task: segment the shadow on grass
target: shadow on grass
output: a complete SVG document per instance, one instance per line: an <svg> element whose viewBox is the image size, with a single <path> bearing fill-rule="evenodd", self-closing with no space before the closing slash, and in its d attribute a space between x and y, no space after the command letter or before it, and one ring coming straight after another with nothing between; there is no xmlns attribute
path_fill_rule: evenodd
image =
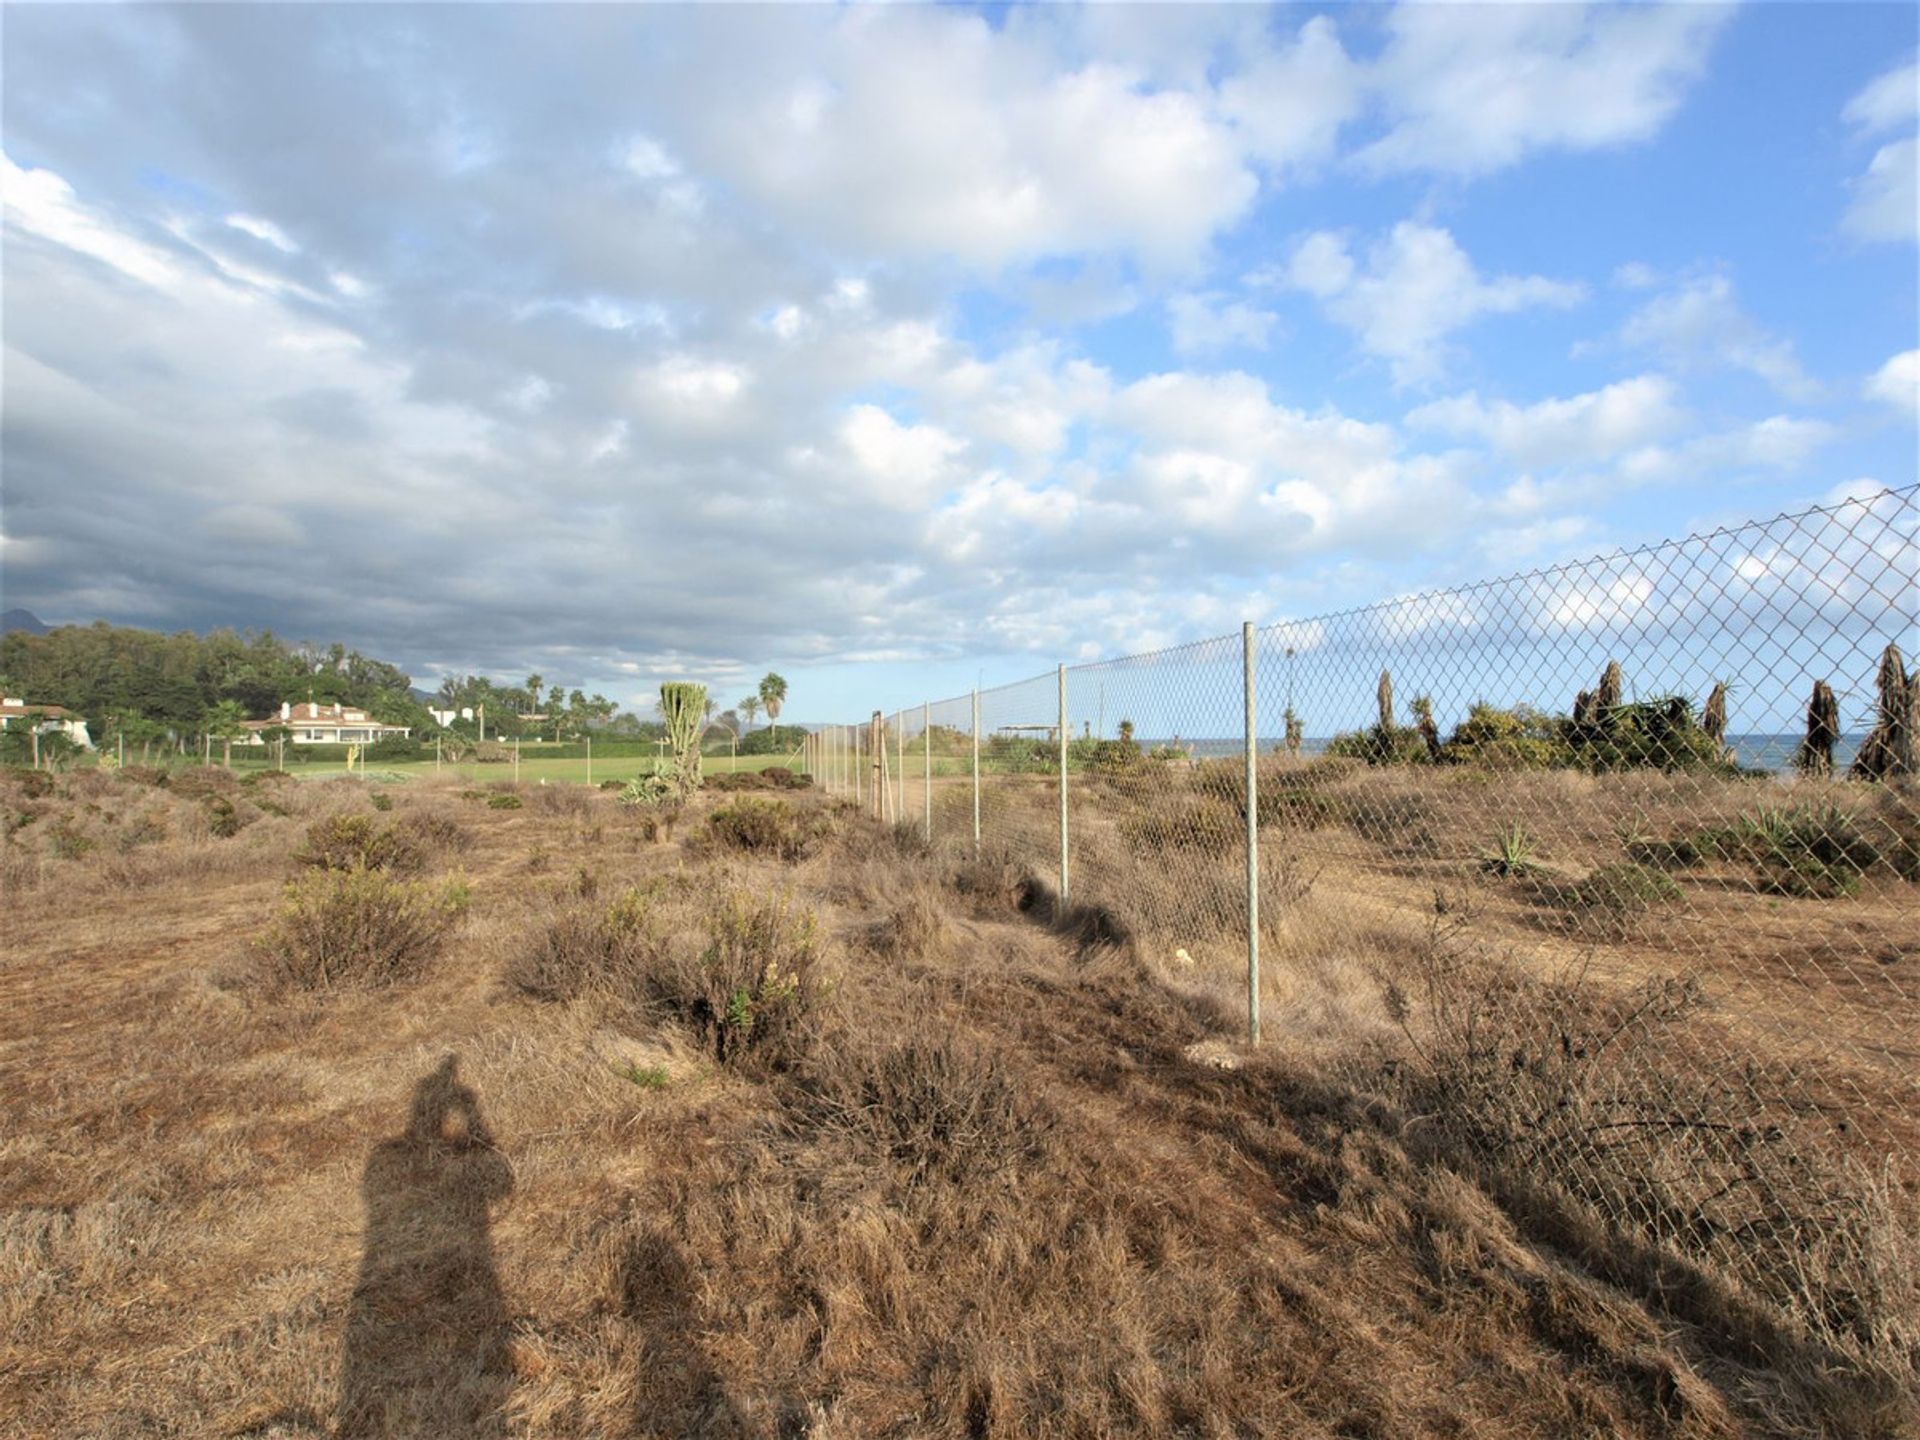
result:
<svg viewBox="0 0 1920 1440"><path fill-rule="evenodd" d="M512 1191L513 1173L489 1133L476 1093L457 1079L457 1058L451 1055L416 1084L405 1130L377 1145L364 1170L365 1242L347 1326L342 1390L336 1435L343 1437L451 1436L484 1437L505 1435L504 1408L513 1384L508 1317L490 1240L491 1208Z"/></svg>

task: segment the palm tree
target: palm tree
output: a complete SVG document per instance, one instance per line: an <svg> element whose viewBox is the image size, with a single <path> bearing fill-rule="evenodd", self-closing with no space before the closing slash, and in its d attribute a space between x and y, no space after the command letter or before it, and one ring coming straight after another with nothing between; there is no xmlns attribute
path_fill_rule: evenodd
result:
<svg viewBox="0 0 1920 1440"><path fill-rule="evenodd" d="M769 719L770 726L775 727L775 737L777 742L777 724L788 690L788 685L784 678L774 672L769 672L761 681L758 688L759 699Z"/></svg>
<svg viewBox="0 0 1920 1440"><path fill-rule="evenodd" d="M744 697L738 701L735 708L744 718L750 731L762 708L762 703L757 692Z"/></svg>

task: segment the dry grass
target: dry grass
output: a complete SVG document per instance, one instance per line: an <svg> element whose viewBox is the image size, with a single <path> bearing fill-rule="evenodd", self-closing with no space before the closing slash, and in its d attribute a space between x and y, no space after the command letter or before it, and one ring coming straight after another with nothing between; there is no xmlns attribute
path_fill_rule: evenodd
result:
<svg viewBox="0 0 1920 1440"><path fill-rule="evenodd" d="M1596 1144L1560 1172L1518 1177L1497 1146L1530 1142L1522 1118L1564 1100L1590 1129L1647 1099L1554 1056L1590 1043L1635 983L1596 963L1588 994L1429 949L1435 859L1376 842L1311 804L1326 851L1276 871L1268 935L1276 1043L1257 1056L1232 1045L1234 936L1221 917L1238 879L1136 867L1092 823L1075 908L1010 852L952 858L804 792L789 803L818 839L799 854L709 842L717 796L690 805L679 844L604 793L524 787L499 811L425 784L397 789L387 817L353 784L273 786L274 813L241 791L71 775L43 795L7 788L6 874L30 874L0 964L0 1433L40 1436L422 1434L565 1436L1284 1435L1900 1435L1916 1423L1890 1358L1913 1341L1897 1174L1852 1175L1841 1193L1814 1189L1782 1158L1767 1182L1783 1203L1817 1194L1861 1223L1779 1232L1765 1243L1800 1257L1771 1289L1672 1239L1639 1248L1590 1218L1581 1187L1628 1185L1731 1228L1765 1212L1758 1184L1705 1202L1691 1167L1635 1179ZM342 814L421 838L419 878L314 868L301 883L445 886L456 853L472 902L399 986L257 987L244 957L274 920L310 829ZM1631 1028L1644 1077L1735 1017L1690 1003L1647 1013ZM1475 888L1474 933L1566 945L1512 885ZM1541 843L1575 880L1621 854L1557 828ZM1493 1006L1470 1042L1427 1017L1438 996ZM206 825L208 793L260 812L225 839ZM1517 1090L1497 1064L1523 1042L1540 1065ZM1461 820L1463 866L1494 829L1480 813ZM1450 854L1453 800L1438 798L1427 826ZM1800 1132L1754 1153L1820 1158ZM47 838L62 824L96 845L75 858Z"/></svg>

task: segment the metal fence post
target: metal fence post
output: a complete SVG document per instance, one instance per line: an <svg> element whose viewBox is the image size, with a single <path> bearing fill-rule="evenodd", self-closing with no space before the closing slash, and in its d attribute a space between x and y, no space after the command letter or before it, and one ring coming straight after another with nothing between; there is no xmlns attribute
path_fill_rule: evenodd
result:
<svg viewBox="0 0 1920 1440"><path fill-rule="evenodd" d="M971 753L973 847L975 859L979 857L981 841L981 802L979 734L980 730L979 694L977 688L971 694Z"/></svg>
<svg viewBox="0 0 1920 1440"><path fill-rule="evenodd" d="M586 756L586 784L591 788L593 782L592 775L591 734L585 736Z"/></svg>
<svg viewBox="0 0 1920 1440"><path fill-rule="evenodd" d="M1259 880L1255 655L1255 632L1252 622L1243 622L1243 662L1246 857L1246 912L1248 967L1248 1010L1249 1044L1258 1045L1261 1039L1259 937Z"/></svg>
<svg viewBox="0 0 1920 1440"><path fill-rule="evenodd" d="M922 731L925 810L925 831L927 841L931 844L933 836L932 777L930 715L930 702L923 700L923 724ZM902 777L904 782L904 767Z"/></svg>
<svg viewBox="0 0 1920 1440"><path fill-rule="evenodd" d="M1060 769L1059 789L1060 889L1061 908L1063 912L1070 903L1068 816L1068 739L1067 668L1062 663L1058 668L1058 757Z"/></svg>
<svg viewBox="0 0 1920 1440"><path fill-rule="evenodd" d="M906 713L904 709L896 714L897 731L896 736L896 750L897 792L894 805L894 819L902 823L905 819L905 723Z"/></svg>

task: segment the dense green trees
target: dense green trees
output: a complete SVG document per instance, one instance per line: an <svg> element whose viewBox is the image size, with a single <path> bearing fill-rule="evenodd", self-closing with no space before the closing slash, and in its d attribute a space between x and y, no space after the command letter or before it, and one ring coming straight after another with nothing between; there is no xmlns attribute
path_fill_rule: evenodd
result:
<svg viewBox="0 0 1920 1440"><path fill-rule="evenodd" d="M242 720L272 718L284 702L340 703L362 707L383 723L411 726L418 736L437 728L402 669L337 643L326 646L290 643L269 632L163 633L99 623L58 627L40 636L17 630L0 637L0 684L7 694L65 707L85 717L97 744L125 742L130 751L207 734L226 743L243 735ZM502 686L477 675L448 679L436 697L445 708L485 707L488 736L536 733L520 717L547 708L538 733L560 737L608 727L617 708L612 700L555 685L543 695L537 674L526 687ZM454 728L475 731L478 725L466 722Z"/></svg>

